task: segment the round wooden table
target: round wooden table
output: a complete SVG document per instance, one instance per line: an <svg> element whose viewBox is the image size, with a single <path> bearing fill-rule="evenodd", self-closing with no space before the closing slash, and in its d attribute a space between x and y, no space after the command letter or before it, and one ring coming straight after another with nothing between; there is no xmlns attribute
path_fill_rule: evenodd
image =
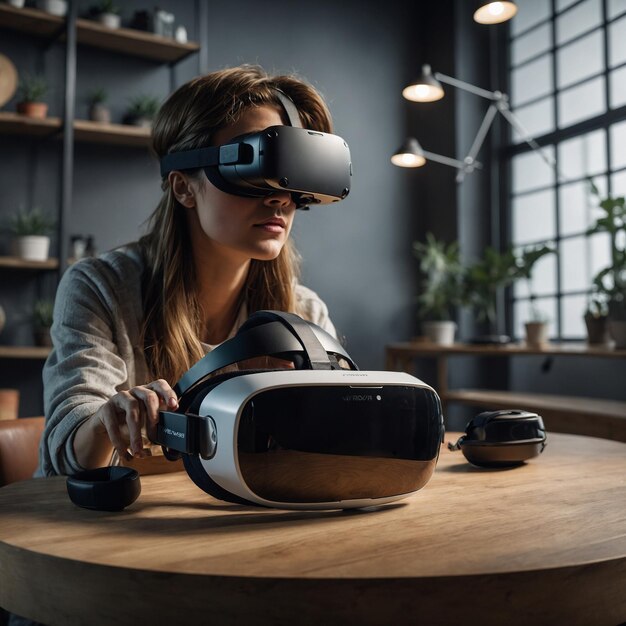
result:
<svg viewBox="0 0 626 626"><path fill-rule="evenodd" d="M404 501L371 511L302 512L251 508L222 503L201 492L184 473L142 477L142 493L138 501L121 513L94 512L75 507L67 498L64 477L30 480L0 488L0 606L47 624L131 625L142 624L364 624L599 625L615 626L626 620L626 444L570 435L550 434L545 452L520 468L487 472L470 466L461 454L442 449L436 474L425 488Z"/></svg>

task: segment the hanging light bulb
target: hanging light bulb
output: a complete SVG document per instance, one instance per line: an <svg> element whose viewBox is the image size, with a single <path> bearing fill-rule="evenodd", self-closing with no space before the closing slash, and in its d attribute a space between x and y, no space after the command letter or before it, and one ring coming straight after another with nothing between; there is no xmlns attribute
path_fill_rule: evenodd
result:
<svg viewBox="0 0 626 626"><path fill-rule="evenodd" d="M422 65L422 73L416 81L403 89L402 94L407 100L418 102L431 102L441 99L444 95L444 91L441 83L433 76L430 65Z"/></svg>
<svg viewBox="0 0 626 626"><path fill-rule="evenodd" d="M517 12L517 7L515 3L510 1L492 2L484 2L484 0L478 3L478 7L474 13L473 17L476 22L483 24L496 24L504 22L512 18Z"/></svg>
<svg viewBox="0 0 626 626"><path fill-rule="evenodd" d="M415 138L410 137L406 139L402 145L391 157L391 161L394 165L402 167L422 167L426 162L421 146Z"/></svg>

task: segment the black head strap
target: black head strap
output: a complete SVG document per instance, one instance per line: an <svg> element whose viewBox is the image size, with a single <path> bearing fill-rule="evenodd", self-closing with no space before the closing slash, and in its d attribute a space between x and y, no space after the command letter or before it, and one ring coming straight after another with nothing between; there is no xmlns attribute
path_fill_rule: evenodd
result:
<svg viewBox="0 0 626 626"><path fill-rule="evenodd" d="M239 329L236 336L220 345L210 352L187 371L173 388L179 397L217 370L238 362L262 356L283 356L300 352L304 357L303 369L332 369L336 362L330 358L329 353L344 358L354 370L358 369L350 357L336 339L319 327L292 314L278 311L259 311L251 316Z"/></svg>

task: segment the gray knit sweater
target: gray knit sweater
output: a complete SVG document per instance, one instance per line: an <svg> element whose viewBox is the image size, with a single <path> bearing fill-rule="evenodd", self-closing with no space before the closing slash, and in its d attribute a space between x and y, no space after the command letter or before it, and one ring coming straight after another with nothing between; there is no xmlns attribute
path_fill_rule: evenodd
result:
<svg viewBox="0 0 626 626"><path fill-rule="evenodd" d="M140 330L143 315L141 293L141 277L144 264L137 245L133 244L104 254L97 258L87 258L70 267L60 282L55 302L54 321L51 331L54 346L43 368L45 427L40 446L37 476L74 473L81 470L74 453L73 440L78 427L116 393L151 381L140 340ZM317 294L304 286L297 285L296 294L303 315L336 337L336 332L328 314L327 307ZM231 332L231 337L246 318L245 309L240 314Z"/></svg>

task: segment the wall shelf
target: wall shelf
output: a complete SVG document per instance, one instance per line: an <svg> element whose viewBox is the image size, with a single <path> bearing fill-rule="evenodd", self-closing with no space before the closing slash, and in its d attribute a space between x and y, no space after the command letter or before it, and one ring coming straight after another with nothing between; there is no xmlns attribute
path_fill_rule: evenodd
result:
<svg viewBox="0 0 626 626"><path fill-rule="evenodd" d="M53 37L61 31L65 24L65 18L52 15L40 10L31 8L18 8L5 4L0 4L0 26L14 30L42 37Z"/></svg>
<svg viewBox="0 0 626 626"><path fill-rule="evenodd" d="M41 119L31 118L17 113L6 111L0 111L0 133L5 134L14 134L40 136L49 136L61 130L62 124L60 118L52 117Z"/></svg>
<svg viewBox="0 0 626 626"><path fill-rule="evenodd" d="M98 48L162 62L174 63L199 50L199 44L193 42L179 43L174 40L147 32L128 28L111 29L94 21L78 18L76 22L78 43Z"/></svg>
<svg viewBox="0 0 626 626"><path fill-rule="evenodd" d="M6 256L0 256L0 268L21 269L50 270L57 269L59 264L57 259L51 258L44 261L40 261L26 260L18 257Z"/></svg>
<svg viewBox="0 0 626 626"><path fill-rule="evenodd" d="M106 124L102 123L78 119L74 121L74 137L77 142L87 142L120 145L142 147L146 147L150 145L151 132L149 128L120 124Z"/></svg>
<svg viewBox="0 0 626 626"><path fill-rule="evenodd" d="M52 349L49 347L25 346L0 346L0 359L6 358L11 359L31 359L36 360L38 359L42 360L46 359Z"/></svg>
<svg viewBox="0 0 626 626"><path fill-rule="evenodd" d="M200 45L194 42L180 43L173 39L160 36L152 33L129 28L112 29L92 20L77 18L76 23L77 42L80 44L128 55L135 56L160 62L175 63L200 50ZM43 37L52 38L62 33L65 26L65 18L51 15L41 10L29 8L16 8L6 4L0 4L0 27L2 27Z"/></svg>

